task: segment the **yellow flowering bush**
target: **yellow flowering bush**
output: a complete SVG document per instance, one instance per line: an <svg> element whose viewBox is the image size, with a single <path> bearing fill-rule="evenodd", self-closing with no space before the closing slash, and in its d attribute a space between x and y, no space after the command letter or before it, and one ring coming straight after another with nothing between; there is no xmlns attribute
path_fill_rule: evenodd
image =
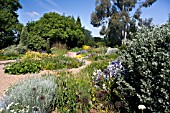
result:
<svg viewBox="0 0 170 113"><path fill-rule="evenodd" d="M91 48L89 47L91 46L83 45L82 49L85 50L87 50Z"/></svg>
<svg viewBox="0 0 170 113"><path fill-rule="evenodd" d="M23 56L22 60L30 59L33 60L41 60L45 58L57 56L53 54L52 56L52 54L42 53L37 52L33 51L27 51L25 55Z"/></svg>

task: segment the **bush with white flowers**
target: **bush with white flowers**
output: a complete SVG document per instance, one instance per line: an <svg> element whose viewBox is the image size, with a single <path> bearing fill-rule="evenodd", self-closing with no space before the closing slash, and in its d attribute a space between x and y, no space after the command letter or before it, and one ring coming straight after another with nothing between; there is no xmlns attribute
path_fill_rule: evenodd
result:
<svg viewBox="0 0 170 113"><path fill-rule="evenodd" d="M160 27L142 28L133 36L133 40L128 43L127 48L122 54L122 60L123 66L127 69L128 73L124 76L118 78L120 79L117 81L118 87L117 87L121 92L119 93L125 93L123 97L125 100L129 105L129 107L132 111L136 109L139 104L145 104L147 110L151 112L153 112L170 113L170 108L169 110L170 104L170 70L170 30L169 25L163 25Z"/></svg>

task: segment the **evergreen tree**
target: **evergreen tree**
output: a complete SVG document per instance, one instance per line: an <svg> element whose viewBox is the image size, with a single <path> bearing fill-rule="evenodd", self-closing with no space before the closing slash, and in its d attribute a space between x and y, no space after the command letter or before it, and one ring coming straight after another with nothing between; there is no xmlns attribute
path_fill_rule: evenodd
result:
<svg viewBox="0 0 170 113"><path fill-rule="evenodd" d="M19 44L25 46L29 45L28 44L29 38L30 36L27 30L27 27L23 27L22 30L20 37L20 41Z"/></svg>
<svg viewBox="0 0 170 113"><path fill-rule="evenodd" d="M81 23L80 17L78 16L76 21L76 25L80 27L82 26Z"/></svg>

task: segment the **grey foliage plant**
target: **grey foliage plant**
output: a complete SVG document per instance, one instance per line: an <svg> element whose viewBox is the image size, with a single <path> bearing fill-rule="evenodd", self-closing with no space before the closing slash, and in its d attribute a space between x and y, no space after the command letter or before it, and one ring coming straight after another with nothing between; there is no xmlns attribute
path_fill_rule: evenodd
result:
<svg viewBox="0 0 170 113"><path fill-rule="evenodd" d="M12 87L8 90L4 99L1 103L1 107L2 107L7 110L8 106L13 102L14 103L18 103L22 105L23 106L29 106L29 108L28 112L31 113L32 113L35 108L39 109L41 113L50 113L52 109L53 110L55 106L54 106L56 99L56 88L54 80L47 78L31 78L31 79L23 81L24 82L19 83Z"/></svg>
<svg viewBox="0 0 170 113"><path fill-rule="evenodd" d="M170 92L170 27L166 24L160 27L142 28L134 35L132 36L133 40L128 43L127 48L127 49L122 52L122 62L124 66L128 71L128 73L124 76L119 77L117 81L118 87L118 88L122 93L125 100L129 105L130 110L135 110L135 107L139 105L139 104L143 104L146 106L147 110L151 112L162 113L169 113L170 111L169 107L170 105L170 100L169 96Z"/></svg>

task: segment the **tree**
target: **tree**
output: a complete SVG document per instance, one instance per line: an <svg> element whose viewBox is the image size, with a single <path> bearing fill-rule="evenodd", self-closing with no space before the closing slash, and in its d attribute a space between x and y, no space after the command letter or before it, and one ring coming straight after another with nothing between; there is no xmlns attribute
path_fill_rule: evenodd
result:
<svg viewBox="0 0 170 113"><path fill-rule="evenodd" d="M114 46L116 44L121 45L123 42L124 44L123 39L126 41L126 39L130 30L135 31L131 29L134 28L134 27L137 21L139 22L137 23L141 26L143 21L142 20L140 17L141 13L141 8L145 7L149 7L157 0L146 0L143 2L140 1L142 0L96 0L96 5L95 12L92 12L91 17L91 24L95 27L103 26L102 29L102 31L100 33L105 36L108 41L110 41L110 46ZM130 11L132 14L132 10L136 10L135 9L138 3L139 5L139 6L135 12L134 14L130 15ZM150 23L150 20L145 22L146 24L146 22ZM146 25L148 25L147 23ZM131 27L133 28L130 28Z"/></svg>
<svg viewBox="0 0 170 113"><path fill-rule="evenodd" d="M170 13L169 16L168 22L170 25Z"/></svg>
<svg viewBox="0 0 170 113"><path fill-rule="evenodd" d="M27 30L27 27L23 27L21 32L20 39L20 40L19 44L24 46L28 46L28 43L30 36Z"/></svg>
<svg viewBox="0 0 170 113"><path fill-rule="evenodd" d="M39 36L38 35L34 35L33 37L32 35L28 41L28 48L34 51L41 51L46 49L47 45L47 44L46 40L45 40Z"/></svg>
<svg viewBox="0 0 170 113"><path fill-rule="evenodd" d="M84 28L83 33L84 31L84 39L85 37L84 43L85 45L94 46L95 44L93 36L91 35L91 31L88 30Z"/></svg>
<svg viewBox="0 0 170 113"><path fill-rule="evenodd" d="M76 21L76 25L80 27L82 27L80 17L78 16Z"/></svg>
<svg viewBox="0 0 170 113"><path fill-rule="evenodd" d="M0 0L0 24L1 22L0 27L0 48L3 48L8 46L12 44L18 40L15 38L18 38L16 34L17 34L16 29L16 28L19 23L18 18L17 20L18 16L16 12L19 8L23 8L22 7L18 0Z"/></svg>
<svg viewBox="0 0 170 113"><path fill-rule="evenodd" d="M52 44L59 43L64 43L70 48L77 46L81 46L84 42L84 37L83 30L81 26L77 26L74 18L70 16L66 16L62 15L59 14L54 12L50 12L43 15L38 21L32 22L27 23L28 31L32 36L37 35L46 40L49 38L51 46Z"/></svg>

